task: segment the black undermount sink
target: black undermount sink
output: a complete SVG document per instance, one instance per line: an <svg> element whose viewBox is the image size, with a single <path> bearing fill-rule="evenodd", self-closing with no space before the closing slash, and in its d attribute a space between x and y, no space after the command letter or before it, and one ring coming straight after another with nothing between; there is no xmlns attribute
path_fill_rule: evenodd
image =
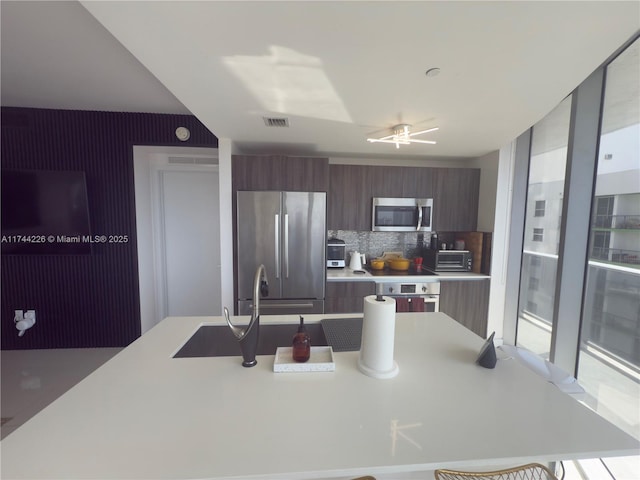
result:
<svg viewBox="0 0 640 480"><path fill-rule="evenodd" d="M179 351L175 354L173 358L223 356L240 356L241 352L239 343L228 326L224 325L209 326L205 325L200 327ZM291 346L292 340L298 329L298 324L266 324L260 326L257 355L274 355L277 347L286 346ZM309 324L305 326L310 337L312 345L319 346L326 346L327 342L320 324Z"/></svg>
<svg viewBox="0 0 640 480"><path fill-rule="evenodd" d="M231 356L241 356L240 344L227 325L203 325L195 332L172 358ZM332 345L334 351L359 351L362 320L361 318L323 320L319 323L311 323L305 325L313 346L323 346ZM293 324L261 324L257 350L257 355L274 355L278 347L291 346L292 340L297 331L299 325ZM335 339L340 337L340 341L334 340L328 343L327 338ZM348 329L344 330L345 325Z"/></svg>

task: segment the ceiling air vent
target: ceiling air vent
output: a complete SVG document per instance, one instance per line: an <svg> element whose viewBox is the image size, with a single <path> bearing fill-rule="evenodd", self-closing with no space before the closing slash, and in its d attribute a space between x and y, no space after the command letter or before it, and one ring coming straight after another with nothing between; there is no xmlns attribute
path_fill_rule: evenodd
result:
<svg viewBox="0 0 640 480"><path fill-rule="evenodd" d="M284 117L263 117L264 122L267 127L289 127L289 122L288 118Z"/></svg>
<svg viewBox="0 0 640 480"><path fill-rule="evenodd" d="M168 163L174 165L178 164L185 165L215 165L218 163L216 157L201 157L179 156L168 156Z"/></svg>

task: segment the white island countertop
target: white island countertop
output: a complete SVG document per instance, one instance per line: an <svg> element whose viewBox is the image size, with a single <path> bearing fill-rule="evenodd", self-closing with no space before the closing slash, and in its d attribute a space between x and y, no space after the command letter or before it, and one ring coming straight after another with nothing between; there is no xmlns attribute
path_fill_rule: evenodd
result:
<svg viewBox="0 0 640 480"><path fill-rule="evenodd" d="M425 471L440 467L477 467L492 465L635 454L640 443L513 360L500 360L494 370L483 369L473 362L484 341L443 313L400 313L396 321L395 356L400 372L395 378L380 381L361 374L356 367L358 352L335 352L335 372L273 373L273 356L258 356L258 366L243 369L240 357L196 358L171 358L201 324L222 323L221 317L167 318L2 441L2 478L113 479L276 479L348 478L368 474L391 479L396 472ZM297 322L297 315L280 318L264 317L264 322ZM317 321L330 315L307 315L307 322Z"/></svg>

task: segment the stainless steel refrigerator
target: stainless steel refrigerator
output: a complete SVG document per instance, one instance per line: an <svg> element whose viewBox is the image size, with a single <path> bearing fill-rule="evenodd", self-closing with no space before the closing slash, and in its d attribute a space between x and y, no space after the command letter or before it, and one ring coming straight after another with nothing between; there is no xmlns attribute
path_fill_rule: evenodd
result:
<svg viewBox="0 0 640 480"><path fill-rule="evenodd" d="M319 192L239 191L237 195L237 255L238 295L237 312L241 315L251 314L254 277L257 267L263 263L266 269L269 294L260 299L260 314L291 314L324 313L326 262L326 193Z"/></svg>

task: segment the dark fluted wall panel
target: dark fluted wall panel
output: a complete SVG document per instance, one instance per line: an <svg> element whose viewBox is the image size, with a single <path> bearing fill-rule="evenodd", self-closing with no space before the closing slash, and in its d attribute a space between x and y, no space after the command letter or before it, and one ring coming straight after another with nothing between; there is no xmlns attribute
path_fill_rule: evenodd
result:
<svg viewBox="0 0 640 480"><path fill-rule="evenodd" d="M93 235L128 235L130 240L128 244L94 244L91 255L3 255L1 259L1 349L63 348L125 346L140 336L140 329L132 145L168 145L217 147L217 138L193 116L10 108L3 106L0 150L2 168L53 170L78 170L86 173L91 226ZM14 309L36 309L37 325L19 338L13 322ZM192 134L188 142L177 141L174 132L178 126L188 127Z"/></svg>

